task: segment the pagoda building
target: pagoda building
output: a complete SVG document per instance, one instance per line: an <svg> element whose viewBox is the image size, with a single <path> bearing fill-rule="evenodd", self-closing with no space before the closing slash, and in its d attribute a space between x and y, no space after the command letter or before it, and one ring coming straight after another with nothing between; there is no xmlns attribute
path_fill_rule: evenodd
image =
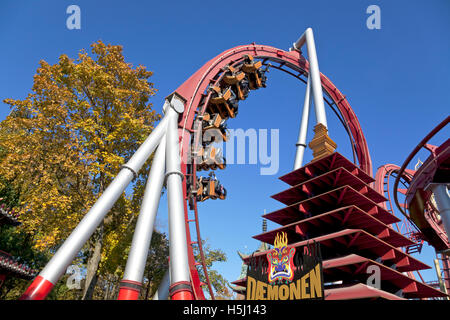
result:
<svg viewBox="0 0 450 320"><path fill-rule="evenodd" d="M30 267L18 257L15 257L4 251L0 250L0 289L7 277L14 277L29 280L33 279L37 274L37 270L35 270ZM14 210L6 209L3 203L0 208L0 228L3 228L3 226L8 225L16 227L22 223L17 220L18 215L14 214Z"/></svg>
<svg viewBox="0 0 450 320"><path fill-rule="evenodd" d="M408 276L408 272L432 268L404 252L401 248L413 245L413 241L393 229L390 225L400 220L379 204L387 200L384 196L375 191L370 185L375 180L338 152L330 151L315 157L311 162L279 178L288 184L289 188L271 197L283 204L283 208L263 215L263 217L280 225L280 227L252 237L268 245L273 245L277 234L283 232L287 234L288 245L295 248L297 252L303 252L310 243L315 242L320 244L323 270L324 296L325 300L364 299L386 299L393 300L418 299L447 296L446 294L426 284ZM243 273L240 279L232 282L236 292L245 296L246 278ZM253 254L253 259L265 259L268 252L268 246L261 246L261 249ZM379 270L379 286L375 285L371 282L372 270ZM251 257L242 255L243 263L249 265Z"/></svg>

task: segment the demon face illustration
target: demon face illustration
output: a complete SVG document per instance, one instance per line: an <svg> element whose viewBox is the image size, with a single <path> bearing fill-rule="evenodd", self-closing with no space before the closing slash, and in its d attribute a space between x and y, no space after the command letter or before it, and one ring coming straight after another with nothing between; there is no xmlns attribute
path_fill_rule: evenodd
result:
<svg viewBox="0 0 450 320"><path fill-rule="evenodd" d="M277 233L274 244L273 250L267 254L267 258L269 265L268 280L270 284L276 281L281 282L284 280L288 282L292 281L294 274L294 266L293 259L295 252L295 248L290 248L287 246L288 242L286 233L282 232L281 235Z"/></svg>

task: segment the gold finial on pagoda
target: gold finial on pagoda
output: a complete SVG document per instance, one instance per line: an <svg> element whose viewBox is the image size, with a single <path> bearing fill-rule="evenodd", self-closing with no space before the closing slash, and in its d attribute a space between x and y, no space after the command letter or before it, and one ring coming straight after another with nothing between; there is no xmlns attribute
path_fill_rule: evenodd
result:
<svg viewBox="0 0 450 320"><path fill-rule="evenodd" d="M338 145L328 136L328 131L326 125L325 127L322 123L318 123L314 128L314 133L315 131L314 137L309 144L309 146L313 152L313 161L326 156L333 153Z"/></svg>

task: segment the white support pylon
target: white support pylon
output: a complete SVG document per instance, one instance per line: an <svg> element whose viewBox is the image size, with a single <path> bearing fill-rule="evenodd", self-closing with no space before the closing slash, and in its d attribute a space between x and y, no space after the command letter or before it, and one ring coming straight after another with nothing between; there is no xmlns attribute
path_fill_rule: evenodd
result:
<svg viewBox="0 0 450 320"><path fill-rule="evenodd" d="M313 95L317 124L322 123L327 129L327 122L325 108L323 100L323 94L318 61L316 49L313 32L311 28L307 28L306 30L300 37L293 45L290 50L294 49L296 50L300 50L302 46L306 43L308 55L309 67L309 72L311 83L311 87Z"/></svg>
<svg viewBox="0 0 450 320"><path fill-rule="evenodd" d="M307 132L309 117L309 113L311 105L310 92L311 86L311 82L310 75L308 75L307 85L306 88L304 102L302 115L300 127L299 132L298 140L296 144L296 153L295 158L294 165L293 169L295 170L301 167L303 162L304 154L306 147L307 147L306 142Z"/></svg>
<svg viewBox="0 0 450 320"><path fill-rule="evenodd" d="M181 170L181 163L178 128L178 116L184 111L184 102L175 94L171 96L170 104L170 108L166 108L167 115L169 119L166 136L166 180L169 215L169 244L170 266L170 273L171 285L169 291L171 300L192 300L193 296L190 278L187 242L185 217L184 214L184 198L182 185L183 177Z"/></svg>
<svg viewBox="0 0 450 320"><path fill-rule="evenodd" d="M448 187L448 185L444 183L437 183L432 185L431 183L430 188L434 195L439 213L441 217L442 224L446 233L448 238L450 238L450 197Z"/></svg>
<svg viewBox="0 0 450 320"><path fill-rule="evenodd" d="M166 131L167 124L169 116L165 116L153 131L125 165L123 165L121 170L93 206L87 213L47 264L44 268L27 289L20 299L23 300L42 300L48 295L61 276L65 273L67 268L98 226L128 185L137 174L145 162L153 152L159 143Z"/></svg>
<svg viewBox="0 0 450 320"><path fill-rule="evenodd" d="M148 254L149 247L151 242L154 225L163 186L165 174L165 170L166 136L164 135L155 153L150 170L140 211L133 236L132 242L123 278L120 285L118 300L137 300L139 296L140 291Z"/></svg>
<svg viewBox="0 0 450 320"><path fill-rule="evenodd" d="M152 300L167 300L169 296L170 278L170 270L167 270L164 275L162 280L157 290L154 295Z"/></svg>

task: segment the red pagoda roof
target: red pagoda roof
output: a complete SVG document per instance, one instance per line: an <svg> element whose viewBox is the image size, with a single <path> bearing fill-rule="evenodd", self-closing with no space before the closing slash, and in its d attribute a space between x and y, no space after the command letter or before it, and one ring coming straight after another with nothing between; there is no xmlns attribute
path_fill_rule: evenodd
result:
<svg viewBox="0 0 450 320"><path fill-rule="evenodd" d="M28 280L32 279L37 275L37 271L31 268L24 264L19 263L16 258L3 251L0 251L0 274L10 273L19 278L28 279Z"/></svg>
<svg viewBox="0 0 450 320"><path fill-rule="evenodd" d="M438 297L446 297L446 294L428 285L407 276L402 273L370 259L354 254L350 254L350 255L333 259L327 260L323 262L323 272L327 274L328 281L340 280L346 277L350 279L356 278L360 276L365 279L368 276L367 271L368 266L377 266L380 270L380 277L382 280L381 287L384 286L384 281L388 281L391 285L395 286L397 290L401 290L404 296L407 298Z"/></svg>
<svg viewBox="0 0 450 320"><path fill-rule="evenodd" d="M389 224L400 221L399 219L367 197L358 192L349 186L344 186L328 192L312 197L276 211L263 215L263 217L282 225L290 224L313 214L319 214L336 209L340 207L354 205L378 219L384 223Z"/></svg>
<svg viewBox="0 0 450 320"><path fill-rule="evenodd" d="M406 300L406 299L385 291L377 289L361 283L357 284L324 290L325 300L332 300L365 299L376 299L399 300Z"/></svg>
<svg viewBox="0 0 450 320"><path fill-rule="evenodd" d="M326 228L329 231L337 231L348 228L355 229L363 229L381 239L388 242L396 247L407 246L415 243L379 220L353 205L337 209L288 224L276 229L254 236L255 240L256 239L273 245L277 232L286 232L290 242L295 242L305 240L313 235L318 234Z"/></svg>
<svg viewBox="0 0 450 320"><path fill-rule="evenodd" d="M343 167L338 168L297 184L289 189L273 195L272 198L281 202L286 205L290 205L315 195L329 191L336 188L348 185L362 194L369 198L376 203L385 202L387 199L383 196L367 185L368 184L356 176Z"/></svg>
<svg viewBox="0 0 450 320"><path fill-rule="evenodd" d="M302 167L287 174L279 178L281 180L291 185L296 185L301 181L308 180L315 176L323 173L324 172L331 171L336 168L342 167L346 169L355 175L360 179L366 183L370 183L375 180L339 153L336 152L330 155L311 162Z"/></svg>
<svg viewBox="0 0 450 320"><path fill-rule="evenodd" d="M17 216L14 215L14 211L8 210L10 209L5 209L4 204L2 204L2 206L0 208L0 225L3 224L8 224L10 225L17 226L21 224L22 223L17 220Z"/></svg>

